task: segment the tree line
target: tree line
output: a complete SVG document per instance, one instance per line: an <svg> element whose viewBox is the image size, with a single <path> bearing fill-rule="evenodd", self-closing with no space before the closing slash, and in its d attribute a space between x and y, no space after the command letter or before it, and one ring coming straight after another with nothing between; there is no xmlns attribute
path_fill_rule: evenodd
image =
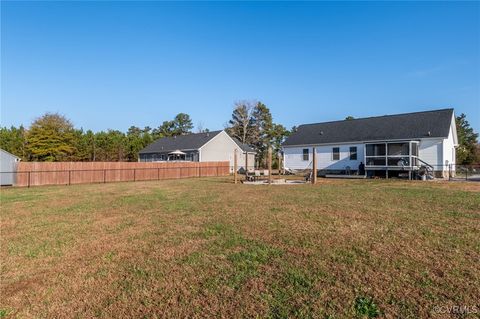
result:
<svg viewBox="0 0 480 319"><path fill-rule="evenodd" d="M0 127L0 147L26 161L137 161L139 151L155 140L162 137L186 134L190 133L193 127L192 120L188 114L180 113L172 120L164 121L156 128L131 126L126 132L111 129L97 132L75 128L71 121L61 114L55 113L47 113L33 121L28 129L21 125L20 127Z"/></svg>
<svg viewBox="0 0 480 319"><path fill-rule="evenodd" d="M0 148L5 150L19 157L24 161L138 161L138 152L158 138L188 134L193 132L194 125L190 116L184 113L179 113L171 120L163 121L157 128L132 126L125 132L111 129L104 131L95 132L81 128L76 128L70 120L63 115L56 113L47 113L34 120L28 128L22 126L0 127ZM276 160L276 154L280 149L280 144L290 132L281 125L273 123L273 118L267 106L261 102L243 101L235 104L231 119L226 125L225 129L232 136L244 143L253 146L258 153L257 164L261 165L266 162L266 152L269 145L273 145ZM196 132L205 132L209 130L198 127Z"/></svg>
<svg viewBox="0 0 480 319"><path fill-rule="evenodd" d="M27 129L23 126L0 127L0 147L26 161L137 161L139 151L158 138L181 135L192 133L194 127L191 117L184 113L179 113L171 120L163 121L157 128L131 126L126 132L111 129L97 132L75 128L71 121L63 115L56 113L46 113L33 121ZM277 166L281 144L295 127L289 130L282 125L274 122L269 108L263 103L259 101L238 101L234 106L231 118L226 124L225 128L228 134L242 142L251 146L257 151L256 161L258 166L266 166L268 148L272 146L274 167ZM459 145L457 152L457 164L464 164L480 163L480 148L478 142L478 136L468 122L464 113L456 117ZM196 132L203 132L209 130L199 127ZM350 116L345 119L354 119Z"/></svg>

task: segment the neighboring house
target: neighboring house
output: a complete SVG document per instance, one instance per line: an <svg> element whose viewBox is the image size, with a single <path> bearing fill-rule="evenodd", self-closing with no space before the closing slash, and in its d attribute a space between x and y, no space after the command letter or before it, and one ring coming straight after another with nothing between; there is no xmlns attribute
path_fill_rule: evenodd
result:
<svg viewBox="0 0 480 319"><path fill-rule="evenodd" d="M458 143L454 112L453 108L430 111L392 115L302 125L283 142L284 168L298 170L312 168L312 149L316 146L317 166L320 174L356 172L361 162L365 163L365 168L367 176L397 176L404 175L411 176L425 170L433 170L437 177L447 177L450 164L455 164L455 148Z"/></svg>
<svg viewBox="0 0 480 319"><path fill-rule="evenodd" d="M139 152L139 161L144 162L173 161L192 161L196 162L219 161L229 161L232 171L234 163L234 150L237 149L237 164L239 169L244 169L247 164L249 169L254 167L255 157L255 152L250 146L243 144L238 140L229 136L223 129L218 131L192 134L161 138L152 143Z"/></svg>
<svg viewBox="0 0 480 319"><path fill-rule="evenodd" d="M16 180L17 165L20 160L20 158L0 148L0 185L3 186L14 185Z"/></svg>

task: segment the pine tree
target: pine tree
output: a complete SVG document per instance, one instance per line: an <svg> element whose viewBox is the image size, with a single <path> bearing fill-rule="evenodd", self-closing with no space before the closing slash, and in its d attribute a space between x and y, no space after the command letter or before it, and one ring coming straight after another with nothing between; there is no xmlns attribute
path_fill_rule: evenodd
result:
<svg viewBox="0 0 480 319"><path fill-rule="evenodd" d="M462 113L461 115L456 117L456 122L458 141L459 145L456 151L456 160L457 164L470 164L478 162L480 160L477 156L476 147L477 149L478 138L479 134L474 132L473 128L471 128L469 123L466 119L466 115Z"/></svg>

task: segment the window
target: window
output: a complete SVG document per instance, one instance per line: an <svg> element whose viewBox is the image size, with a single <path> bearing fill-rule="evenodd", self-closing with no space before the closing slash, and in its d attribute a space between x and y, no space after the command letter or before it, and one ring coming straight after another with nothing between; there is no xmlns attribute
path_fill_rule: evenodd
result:
<svg viewBox="0 0 480 319"><path fill-rule="evenodd" d="M357 147L350 147L350 160L357 160Z"/></svg>
<svg viewBox="0 0 480 319"><path fill-rule="evenodd" d="M339 147L334 147L332 150L332 160L339 160L340 158L340 151Z"/></svg>
<svg viewBox="0 0 480 319"><path fill-rule="evenodd" d="M308 161L309 159L309 149L303 149L303 159L304 161Z"/></svg>

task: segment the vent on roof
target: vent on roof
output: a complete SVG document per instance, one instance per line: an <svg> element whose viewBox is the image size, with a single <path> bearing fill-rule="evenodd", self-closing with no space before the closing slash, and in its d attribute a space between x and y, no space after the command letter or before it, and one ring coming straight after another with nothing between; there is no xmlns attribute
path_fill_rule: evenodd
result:
<svg viewBox="0 0 480 319"><path fill-rule="evenodd" d="M209 137L209 132L207 132L206 135L206 137Z"/></svg>
<svg viewBox="0 0 480 319"><path fill-rule="evenodd" d="M431 132L429 130L427 134L429 136L431 136Z"/></svg>
<svg viewBox="0 0 480 319"><path fill-rule="evenodd" d="M324 134L323 131L320 131L319 135L323 135Z"/></svg>

